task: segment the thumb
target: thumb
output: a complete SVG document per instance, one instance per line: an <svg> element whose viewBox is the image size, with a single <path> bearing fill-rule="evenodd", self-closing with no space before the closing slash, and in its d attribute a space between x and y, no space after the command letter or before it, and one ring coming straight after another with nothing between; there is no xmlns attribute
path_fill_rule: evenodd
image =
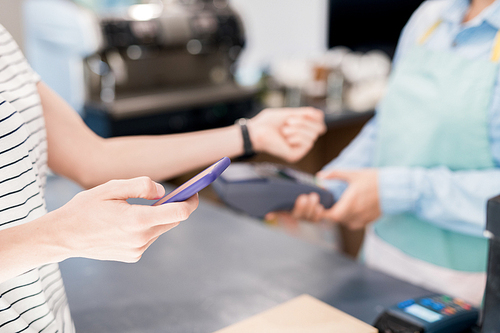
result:
<svg viewBox="0 0 500 333"><path fill-rule="evenodd" d="M318 172L316 176L319 178L324 179L337 179L342 180L348 182L352 181L355 175L356 175L356 171L349 171L335 170L331 170L329 171L322 171Z"/></svg>
<svg viewBox="0 0 500 333"><path fill-rule="evenodd" d="M102 194L110 199L120 199L125 200L131 198L141 198L149 200L160 199L165 193L163 186L153 181L148 177L139 177L137 178L122 180L113 180L99 186Z"/></svg>
<svg viewBox="0 0 500 333"><path fill-rule="evenodd" d="M277 213L273 212L270 212L266 214L264 218L265 221L272 221L276 219L277 219L278 216Z"/></svg>

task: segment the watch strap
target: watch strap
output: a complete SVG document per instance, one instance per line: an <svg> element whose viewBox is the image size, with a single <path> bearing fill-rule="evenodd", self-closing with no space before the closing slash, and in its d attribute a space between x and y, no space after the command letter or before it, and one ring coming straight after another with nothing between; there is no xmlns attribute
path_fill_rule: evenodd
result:
<svg viewBox="0 0 500 333"><path fill-rule="evenodd" d="M243 154L242 158L248 158L254 156L255 154L252 143L250 137L247 125L247 119L245 118L239 118L236 123L240 126L240 127L242 135L243 141L244 154Z"/></svg>

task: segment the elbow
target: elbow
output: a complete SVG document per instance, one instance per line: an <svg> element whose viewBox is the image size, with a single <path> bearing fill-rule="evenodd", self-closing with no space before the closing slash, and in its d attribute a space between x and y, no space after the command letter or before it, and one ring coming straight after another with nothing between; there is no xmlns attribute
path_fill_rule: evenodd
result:
<svg viewBox="0 0 500 333"><path fill-rule="evenodd" d="M69 179L76 183L85 189L88 189L94 187L99 183L97 180L96 173L91 170L95 169L87 163L82 163L82 161L78 161L77 163L73 163L70 159L64 159L64 160L52 158L53 157L49 153L48 165L49 169L54 173L58 175Z"/></svg>
<svg viewBox="0 0 500 333"><path fill-rule="evenodd" d="M92 172L89 170L85 175L85 173L77 177L76 181L80 186L86 190L90 189L101 184L104 182L100 182L92 176Z"/></svg>
<svg viewBox="0 0 500 333"><path fill-rule="evenodd" d="M75 168L74 173L73 177L69 177L79 185L86 190L94 187L98 185L103 182L99 182L98 177L98 176L93 168L89 166L81 165L76 169Z"/></svg>
<svg viewBox="0 0 500 333"><path fill-rule="evenodd" d="M78 162L72 163L73 167L74 180L82 187L85 189L89 189L104 183L110 179L106 168L102 167L109 165L110 160L106 159L110 154L105 150L104 141L100 141L98 146L94 146L94 149L88 151L82 155L87 157L85 158L80 158Z"/></svg>

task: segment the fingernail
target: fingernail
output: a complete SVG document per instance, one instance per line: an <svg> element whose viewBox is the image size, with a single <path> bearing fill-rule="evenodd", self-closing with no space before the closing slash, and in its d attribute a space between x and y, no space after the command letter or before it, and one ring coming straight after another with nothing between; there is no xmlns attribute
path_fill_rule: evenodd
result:
<svg viewBox="0 0 500 333"><path fill-rule="evenodd" d="M155 184L157 188L157 192L160 196L163 193L164 189L162 185L157 183L155 183Z"/></svg>

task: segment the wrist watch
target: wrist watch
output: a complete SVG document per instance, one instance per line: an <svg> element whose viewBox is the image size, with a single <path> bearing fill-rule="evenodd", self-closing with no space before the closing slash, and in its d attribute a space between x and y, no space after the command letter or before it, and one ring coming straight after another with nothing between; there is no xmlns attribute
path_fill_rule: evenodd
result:
<svg viewBox="0 0 500 333"><path fill-rule="evenodd" d="M249 158L255 155L252 144L249 134L247 124L248 119L244 118L239 118L236 122L240 127L242 133L243 141L244 154L240 157L243 158Z"/></svg>

